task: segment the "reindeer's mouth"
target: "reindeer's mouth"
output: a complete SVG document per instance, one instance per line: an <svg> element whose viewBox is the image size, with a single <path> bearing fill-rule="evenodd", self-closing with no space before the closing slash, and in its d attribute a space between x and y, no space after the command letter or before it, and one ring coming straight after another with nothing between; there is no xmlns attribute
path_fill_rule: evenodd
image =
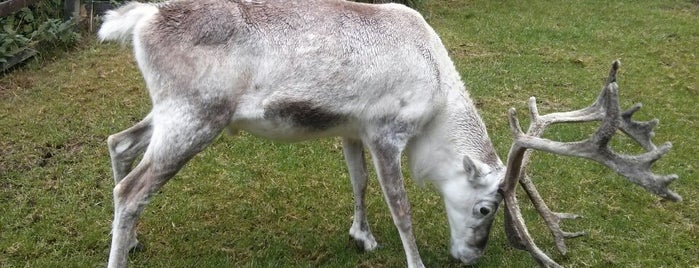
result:
<svg viewBox="0 0 699 268"><path fill-rule="evenodd" d="M457 260L466 265L472 265L476 263L480 260L483 255L484 251L482 250L469 250L465 251L461 250L456 250L452 249L451 256L456 260ZM466 249L468 248L463 248Z"/></svg>

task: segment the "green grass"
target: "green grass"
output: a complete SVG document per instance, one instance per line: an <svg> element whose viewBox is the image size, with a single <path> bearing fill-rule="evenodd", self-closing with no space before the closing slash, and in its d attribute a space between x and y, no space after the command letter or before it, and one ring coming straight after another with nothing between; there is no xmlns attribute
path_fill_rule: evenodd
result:
<svg viewBox="0 0 699 268"><path fill-rule="evenodd" d="M671 140L675 148L653 167L658 174L677 173L681 178L670 186L686 199L679 203L664 202L603 167L587 161L537 153L530 173L553 210L582 214L586 218L563 223L565 231L587 230L588 236L568 241L568 256L558 255L545 227L524 200L524 214L539 245L559 263L569 267L699 267L699 211L696 151L699 147L699 59L699 4L695 1L535 1L484 1L430 0L421 11L443 39L479 107L500 155L504 157L511 141L507 128L506 109L516 106L523 114L528 96L538 96L541 113L585 107L595 98L612 60L622 59L619 81L622 106L644 102L639 119L660 118L661 124L656 130L656 144ZM375 179L370 182L368 197L370 223L382 248L372 253L356 253L347 236L353 209L351 189L337 138L296 144L273 143L246 135L222 136L197 157L155 196L143 215L139 231L147 250L129 256L133 267L404 267L404 252ZM112 178L105 138L139 121L149 110L149 100L129 48L88 42L75 50L28 65L0 78L0 267L100 267L106 264L110 238ZM448 228L440 197L429 187L420 188L408 179L409 195L413 205L415 233L424 263L429 267L459 267L448 255ZM536 266L527 253L507 247L500 217L496 220L486 254L477 267L529 267ZM585 138L595 125L553 127L547 134L550 138L568 140ZM614 142L621 151L639 152L624 138Z"/></svg>

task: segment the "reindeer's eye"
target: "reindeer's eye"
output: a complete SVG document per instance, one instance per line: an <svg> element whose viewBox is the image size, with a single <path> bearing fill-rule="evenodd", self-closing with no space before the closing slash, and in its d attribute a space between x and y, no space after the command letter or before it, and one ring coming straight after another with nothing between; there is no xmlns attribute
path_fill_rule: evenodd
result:
<svg viewBox="0 0 699 268"><path fill-rule="evenodd" d="M497 209L498 204L492 201L488 200L483 200L479 202L473 207L473 212L474 216L479 217L488 217L494 214L494 213Z"/></svg>

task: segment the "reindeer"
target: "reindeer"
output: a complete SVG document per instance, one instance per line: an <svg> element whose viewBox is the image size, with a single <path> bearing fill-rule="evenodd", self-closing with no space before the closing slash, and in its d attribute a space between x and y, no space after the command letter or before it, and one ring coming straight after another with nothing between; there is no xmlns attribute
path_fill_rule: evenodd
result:
<svg viewBox="0 0 699 268"><path fill-rule="evenodd" d="M514 190L517 182L521 182L539 204L543 203L525 173L530 148L559 154L583 157L598 161L659 196L676 201L682 199L666 187L677 175L659 176L650 172L650 165L670 149L669 143L657 148L649 141L656 121L638 122L629 119L640 106L619 114L615 77L619 62L614 62L610 77L594 105L578 111L539 116L534 98L530 100L532 125L526 134L521 131L514 112L510 110L510 123L515 140L505 165L498 157L484 125L460 77L439 37L418 12L397 4L370 5L338 0L283 1L279 0L202 0L198 1L174 1L157 4L131 3L107 13L98 34L101 40L131 41L136 60L145 80L152 102L152 110L144 119L133 126L108 138L114 181L114 218L108 267L126 267L128 250L140 246L134 227L150 198L193 157L226 128L233 133L242 130L261 137L292 142L340 135L354 194L355 211L349 234L360 248L367 251L376 250L377 243L367 222L365 204L367 173L364 155L367 149L378 175L378 180L404 248L408 267L424 267L412 231L410 208L401 171L401 155L405 150L411 173L416 180L429 180L443 196L451 234L450 255L466 264L474 264L483 254L493 220L500 203L505 200L507 235L514 246L528 249L538 263L548 266L559 266L534 245L520 214ZM546 126L556 123L589 121L602 120L600 129L588 141L564 143L539 138ZM618 128L642 144L650 152L637 156L620 155L609 149L608 143ZM564 250L563 237L579 235L560 231L558 220L572 215L553 213L543 205L538 205ZM132 163L142 153L141 161L132 169Z"/></svg>

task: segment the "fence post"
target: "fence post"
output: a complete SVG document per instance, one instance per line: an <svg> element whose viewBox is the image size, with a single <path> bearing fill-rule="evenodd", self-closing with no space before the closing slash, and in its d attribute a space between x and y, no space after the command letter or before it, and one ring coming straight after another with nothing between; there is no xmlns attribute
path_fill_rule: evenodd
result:
<svg viewBox="0 0 699 268"><path fill-rule="evenodd" d="M64 3L64 21L70 20L70 19L74 18L76 23L79 23L80 17L80 0L65 0Z"/></svg>

